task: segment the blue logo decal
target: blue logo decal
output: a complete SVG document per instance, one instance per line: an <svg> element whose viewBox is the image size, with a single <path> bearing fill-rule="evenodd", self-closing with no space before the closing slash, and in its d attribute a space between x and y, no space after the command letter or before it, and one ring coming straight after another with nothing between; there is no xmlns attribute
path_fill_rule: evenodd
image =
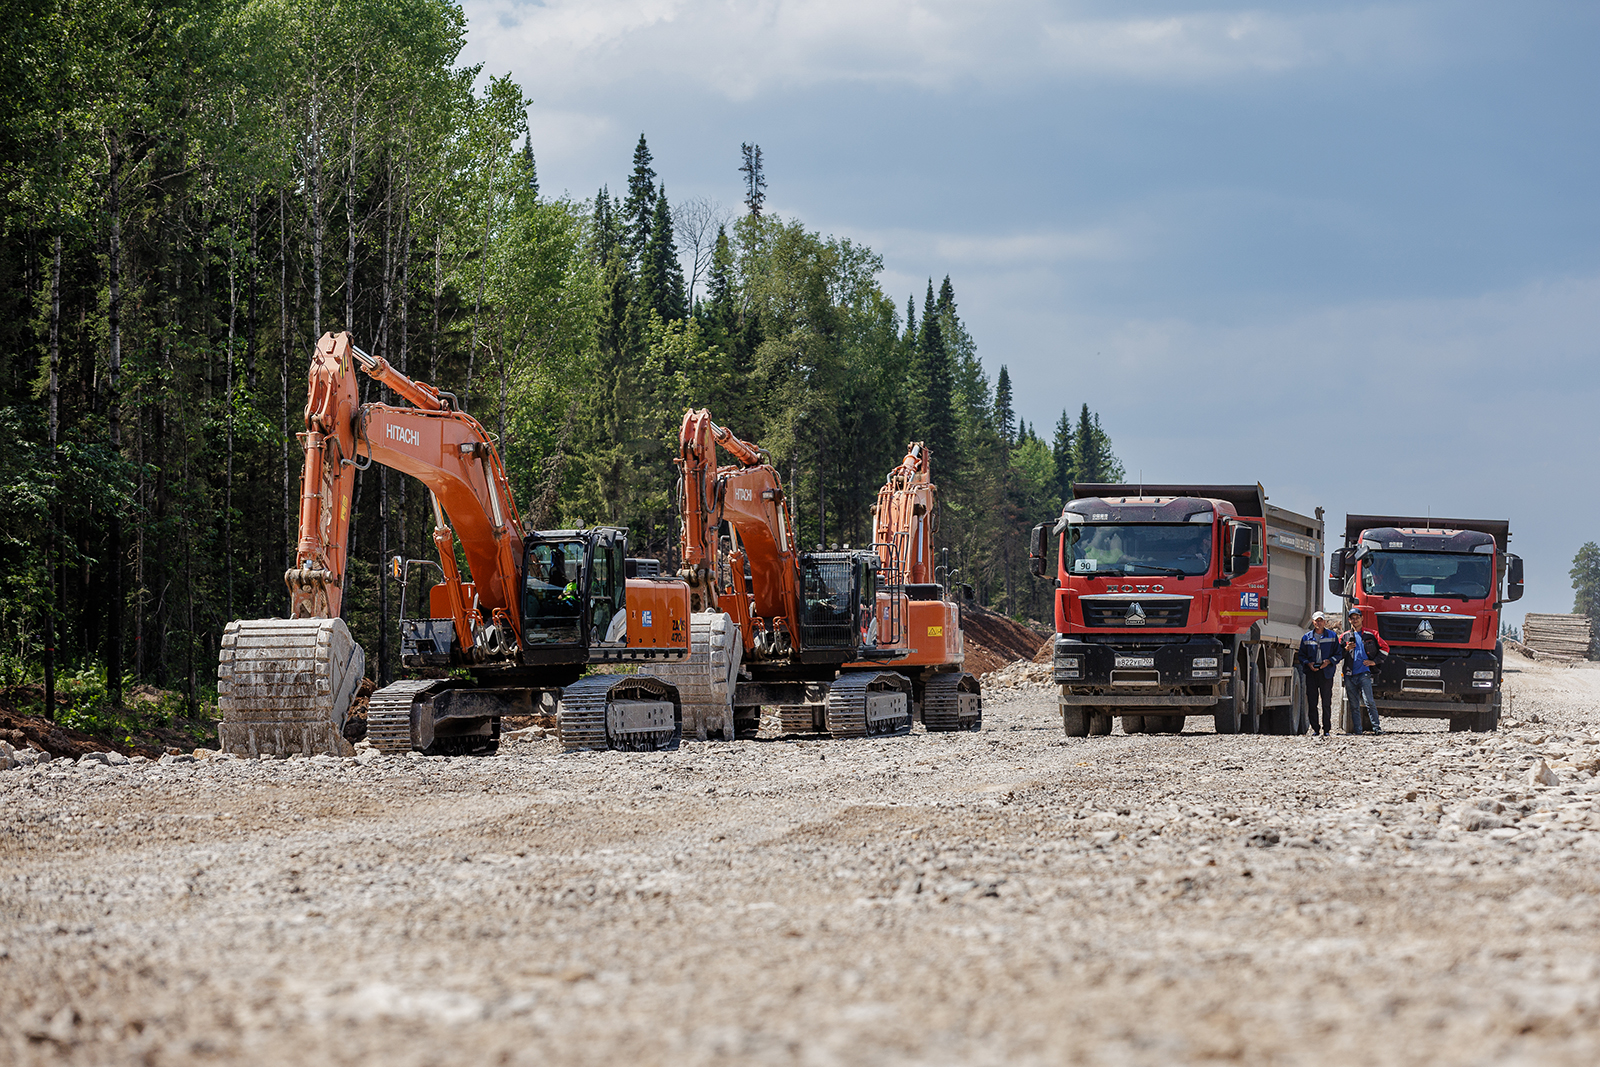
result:
<svg viewBox="0 0 1600 1067"><path fill-rule="evenodd" d="M646 627L653 627L652 610L644 610L642 613L642 624Z"/></svg>
<svg viewBox="0 0 1600 1067"><path fill-rule="evenodd" d="M1246 610L1259 610L1259 592L1247 591L1240 594L1240 608Z"/></svg>

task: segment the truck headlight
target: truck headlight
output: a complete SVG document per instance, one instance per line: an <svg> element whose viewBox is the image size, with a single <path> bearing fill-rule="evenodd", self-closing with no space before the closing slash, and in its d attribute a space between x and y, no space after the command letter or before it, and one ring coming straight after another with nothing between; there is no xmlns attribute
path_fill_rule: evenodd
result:
<svg viewBox="0 0 1600 1067"><path fill-rule="evenodd" d="M1218 668L1218 657L1197 657L1192 660L1192 666L1195 668Z"/></svg>
<svg viewBox="0 0 1600 1067"><path fill-rule="evenodd" d="M1473 680L1493 680L1494 676L1494 671L1474 671L1473 676Z"/></svg>
<svg viewBox="0 0 1600 1067"><path fill-rule="evenodd" d="M1058 658L1057 663L1061 668L1076 669L1080 667L1080 657L1075 655Z"/></svg>
<svg viewBox="0 0 1600 1067"><path fill-rule="evenodd" d="M1197 669L1190 671L1193 678L1216 678L1218 673L1217 669L1200 670L1202 669Z"/></svg>
<svg viewBox="0 0 1600 1067"><path fill-rule="evenodd" d="M1070 670L1062 670L1057 672L1059 677L1065 679L1076 679L1080 677L1080 671L1075 669Z"/></svg>

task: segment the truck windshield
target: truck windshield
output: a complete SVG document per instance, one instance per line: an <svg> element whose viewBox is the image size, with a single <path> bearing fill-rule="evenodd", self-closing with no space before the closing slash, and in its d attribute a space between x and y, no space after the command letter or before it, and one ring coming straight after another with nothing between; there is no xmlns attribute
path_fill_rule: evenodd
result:
<svg viewBox="0 0 1600 1067"><path fill-rule="evenodd" d="M1362 588L1367 594L1380 595L1460 596L1470 598L1487 598L1492 592L1492 555L1394 551L1375 551L1365 557L1362 572Z"/></svg>
<svg viewBox="0 0 1600 1067"><path fill-rule="evenodd" d="M1145 574L1202 575L1209 569L1213 528L1210 524L1183 523L1179 524L1085 524L1068 526L1065 543L1065 556L1071 574Z"/></svg>

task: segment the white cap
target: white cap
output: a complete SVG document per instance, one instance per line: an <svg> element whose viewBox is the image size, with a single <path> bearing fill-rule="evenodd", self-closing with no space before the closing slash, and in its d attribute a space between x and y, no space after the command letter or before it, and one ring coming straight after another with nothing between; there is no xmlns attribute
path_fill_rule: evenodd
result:
<svg viewBox="0 0 1600 1067"><path fill-rule="evenodd" d="M1318 620L1325 621L1327 617L1324 612L1319 610L1315 612L1312 617L1313 622Z"/></svg>

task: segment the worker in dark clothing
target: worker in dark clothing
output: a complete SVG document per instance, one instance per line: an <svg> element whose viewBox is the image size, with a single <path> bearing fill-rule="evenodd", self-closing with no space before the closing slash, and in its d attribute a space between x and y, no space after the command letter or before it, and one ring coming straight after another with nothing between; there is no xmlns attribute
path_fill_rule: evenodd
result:
<svg viewBox="0 0 1600 1067"><path fill-rule="evenodd" d="M1338 634L1327 625L1327 616L1318 610L1312 617L1313 629L1302 636L1297 653L1297 662L1303 676L1311 735L1329 736L1332 721L1331 702L1336 667L1342 658ZM1322 708L1321 723L1319 728L1318 708L1319 694Z"/></svg>
<svg viewBox="0 0 1600 1067"><path fill-rule="evenodd" d="M1347 705L1351 707L1352 733L1363 733L1363 711L1369 716L1373 734L1382 733L1373 690L1372 673L1388 653L1388 646L1373 630L1363 630L1363 614L1360 608L1353 608L1348 612L1349 629L1342 635L1344 674Z"/></svg>

